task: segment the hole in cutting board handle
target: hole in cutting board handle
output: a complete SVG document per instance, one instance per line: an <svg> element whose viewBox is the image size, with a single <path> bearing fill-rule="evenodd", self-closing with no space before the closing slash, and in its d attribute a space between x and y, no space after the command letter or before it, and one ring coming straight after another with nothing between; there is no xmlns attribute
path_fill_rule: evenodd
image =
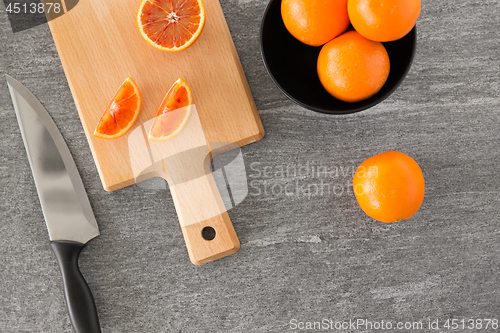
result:
<svg viewBox="0 0 500 333"><path fill-rule="evenodd" d="M209 226L202 228L201 234L204 240L210 241L214 239L216 235L216 232L214 228Z"/></svg>

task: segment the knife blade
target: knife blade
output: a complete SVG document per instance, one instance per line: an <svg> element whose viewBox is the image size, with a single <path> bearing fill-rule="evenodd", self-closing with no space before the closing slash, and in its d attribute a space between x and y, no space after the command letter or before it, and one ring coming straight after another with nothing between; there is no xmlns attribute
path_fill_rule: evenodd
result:
<svg viewBox="0 0 500 333"><path fill-rule="evenodd" d="M76 333L92 333L101 332L95 303L91 292L78 267L78 257L87 242L99 235L99 229L77 168L70 152L61 134L50 116L35 96L25 87L12 77L6 75L7 82L31 168L49 235L51 248L55 254L61 271L64 287L64 291L71 322Z"/></svg>

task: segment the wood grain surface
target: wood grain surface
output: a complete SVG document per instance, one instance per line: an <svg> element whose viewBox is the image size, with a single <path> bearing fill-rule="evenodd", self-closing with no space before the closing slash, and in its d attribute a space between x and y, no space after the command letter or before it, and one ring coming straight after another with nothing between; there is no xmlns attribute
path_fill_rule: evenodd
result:
<svg viewBox="0 0 500 333"><path fill-rule="evenodd" d="M264 135L264 130L240 63L219 3L215 0L205 1L206 23L201 35L192 46L181 52L170 53L158 50L147 44L138 31L136 22L137 0L115 1L89 1L83 1L75 8L61 17L50 21L49 25L92 152L105 190L114 191L137 182L138 176L142 182L149 177L173 178L193 170L192 164L202 162L209 155L211 145L224 146L245 145L261 139ZM185 180L174 185L170 181L171 192L192 262L199 265L236 252L240 246L213 178L208 168L202 177L195 173L183 176ZM154 168L155 161L149 159L150 144L146 135L149 131L144 124L151 123L166 92L179 77L185 79L193 90L195 110L183 132L175 138L150 149L162 150L167 159L160 158L164 168ZM130 76L138 83L143 102L140 115L135 125L126 135L114 140L105 140L93 137L93 131L110 99L123 79ZM214 227L217 237L209 241L203 239L201 231L206 226ZM195 150L200 146L208 147L196 158L190 158L184 151ZM160 169L164 172L144 172Z"/></svg>
<svg viewBox="0 0 500 333"><path fill-rule="evenodd" d="M205 1L206 21L201 35L192 46L182 52L166 52L158 50L149 45L138 32L136 18L138 5L136 0L106 1L88 1L81 1L73 10L49 23L86 135L105 189L111 191L136 183L132 165L137 154L129 149L129 136L132 131L154 117L168 89L180 77L187 81L194 93L194 100L207 142L235 143L241 146L262 139L264 131L220 6L217 0ZM93 132L104 110L123 80L130 76L135 80L141 91L143 101L140 115L134 127L124 136L115 140L105 140L94 137Z"/></svg>
<svg viewBox="0 0 500 333"><path fill-rule="evenodd" d="M447 319L475 318L500 319L500 135L500 40L497 29L500 24L500 2L496 0L423 0L418 26L417 52L411 70L402 85L382 104L357 114L333 117L299 108L278 90L266 72L259 52L259 28L267 0L221 0L222 8L267 134L262 140L241 148L250 183L247 199L228 212L242 245L238 253L199 267L190 264L170 192L163 180L151 180L110 193L104 192L48 25L13 34L0 1L0 71L20 80L38 97L58 125L75 159L102 233L88 244L80 256L80 266L93 292L104 333L167 332L310 332L291 329L290 321L358 320L405 322L439 320L441 329L433 332L452 332L443 327ZM48 243L48 236L6 83L0 79L0 182L2 197L0 204L0 332L73 333L65 305L59 269ZM426 182L426 195L420 211L408 221L388 225L374 221L363 213L349 188L353 170L365 159L387 150L397 150L412 156L421 166ZM320 165L329 167L330 175L312 175L311 168ZM458 330L454 332L494 332L491 328L480 330ZM427 329L401 331L391 330L377 332L431 332ZM278 193L285 186L296 195ZM323 193L315 194L315 185L323 185ZM373 332L362 327L349 332ZM289 177L278 172L289 167Z"/></svg>

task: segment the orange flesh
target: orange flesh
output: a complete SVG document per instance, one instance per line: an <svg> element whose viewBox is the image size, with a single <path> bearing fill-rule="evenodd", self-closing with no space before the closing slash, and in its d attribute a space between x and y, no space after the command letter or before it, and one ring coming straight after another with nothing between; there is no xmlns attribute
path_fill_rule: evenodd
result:
<svg viewBox="0 0 500 333"><path fill-rule="evenodd" d="M133 86L129 83L120 87L110 104L101 118L95 132L111 136L118 133L125 128L128 127L135 116L139 103L139 98Z"/></svg>
<svg viewBox="0 0 500 333"><path fill-rule="evenodd" d="M190 106L189 95L185 87L179 83L171 89L170 89L163 101L158 111L150 132L150 136L159 138L167 136L171 134L180 127L185 118L186 114L188 111L187 106Z"/></svg>
<svg viewBox="0 0 500 333"><path fill-rule="evenodd" d="M164 114L173 110L184 107L189 105L188 93L185 87L178 83L175 87L168 92L157 114L157 116Z"/></svg>
<svg viewBox="0 0 500 333"><path fill-rule="evenodd" d="M144 33L156 44L166 48L175 48L182 47L185 43L191 39L198 29L201 21L201 12L197 0L150 0L144 5L140 17L140 21L143 27Z"/></svg>

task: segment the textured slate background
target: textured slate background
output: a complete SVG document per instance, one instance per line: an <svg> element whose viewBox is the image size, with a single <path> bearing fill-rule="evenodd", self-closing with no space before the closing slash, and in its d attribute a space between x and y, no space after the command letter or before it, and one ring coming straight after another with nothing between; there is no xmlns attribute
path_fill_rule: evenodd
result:
<svg viewBox="0 0 500 333"><path fill-rule="evenodd" d="M418 50L410 74L394 94L378 106L355 115L333 116L314 113L294 105L275 87L265 70L259 52L259 25L267 2L262 0L222 0L222 6L266 130L265 139L242 149L252 183L249 198L229 212L243 247L237 254L197 268L189 262L169 191L154 191L137 185L107 194L102 188L47 24L13 34L2 3L0 7L0 127L1 131L0 148L0 332L72 332L64 301L59 269L48 244L48 238L25 151L3 74L8 73L22 82L40 99L62 132L78 166L101 230L101 236L90 242L80 257L80 266L94 294L103 332L285 332L291 330L290 321L345 320L363 318L373 321L424 321L440 319L441 328L447 318L500 318L499 240L500 136L500 68L500 1L456 0L424 1L418 25ZM426 179L426 196L420 211L409 221L389 225L374 221L363 214L349 188L352 172L364 159L389 149L407 153L420 164ZM310 168L321 165L339 173L329 177L310 175L284 177L274 174L283 167ZM279 188L295 183L311 187L311 193L288 196L279 193ZM314 193L315 184L335 188L337 193Z"/></svg>

